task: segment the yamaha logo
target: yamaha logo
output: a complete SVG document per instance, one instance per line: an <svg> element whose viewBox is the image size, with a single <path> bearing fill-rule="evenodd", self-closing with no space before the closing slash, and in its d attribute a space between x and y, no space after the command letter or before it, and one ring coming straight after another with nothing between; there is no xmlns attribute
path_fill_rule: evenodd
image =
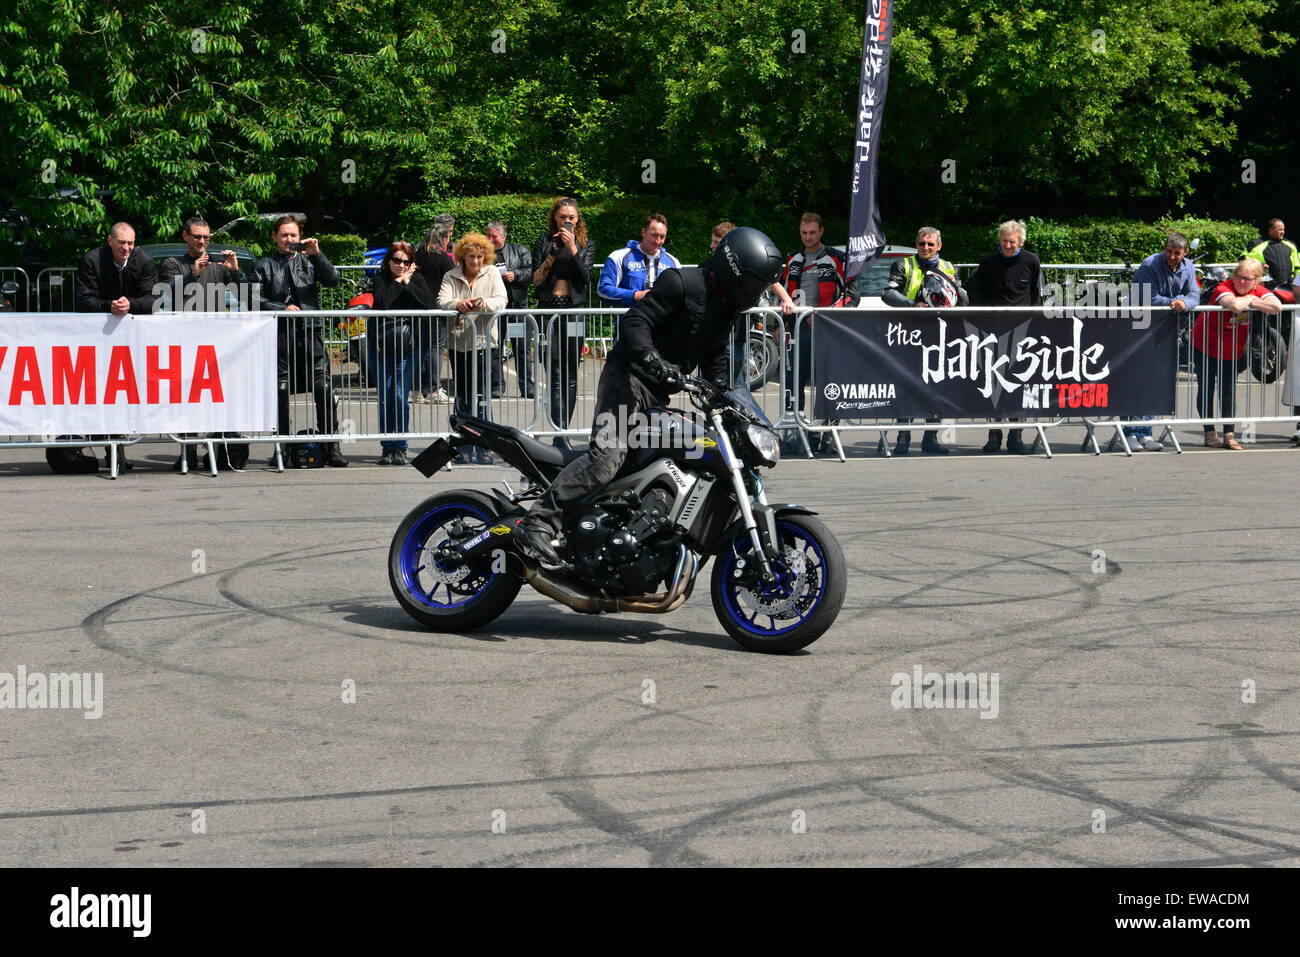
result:
<svg viewBox="0 0 1300 957"><path fill-rule="evenodd" d="M896 398L896 389L894 383L829 383L824 388L824 395L827 400L834 401L841 399L848 400L880 400Z"/></svg>

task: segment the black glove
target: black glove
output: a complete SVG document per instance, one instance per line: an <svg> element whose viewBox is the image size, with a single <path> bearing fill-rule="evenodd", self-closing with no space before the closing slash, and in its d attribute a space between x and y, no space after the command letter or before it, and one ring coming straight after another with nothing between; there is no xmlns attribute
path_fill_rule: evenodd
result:
<svg viewBox="0 0 1300 957"><path fill-rule="evenodd" d="M666 360L655 351L651 350L643 354L636 364L640 372L655 385L671 394L683 391L684 377L681 368Z"/></svg>

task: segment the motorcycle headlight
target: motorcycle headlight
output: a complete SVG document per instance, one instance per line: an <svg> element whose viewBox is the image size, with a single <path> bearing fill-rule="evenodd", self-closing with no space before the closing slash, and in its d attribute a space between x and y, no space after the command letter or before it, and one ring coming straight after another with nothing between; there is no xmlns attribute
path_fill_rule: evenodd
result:
<svg viewBox="0 0 1300 957"><path fill-rule="evenodd" d="M751 424L747 426L746 435L747 439L757 452L765 464L769 466L775 466L780 458L780 448L779 441L775 432L761 426Z"/></svg>

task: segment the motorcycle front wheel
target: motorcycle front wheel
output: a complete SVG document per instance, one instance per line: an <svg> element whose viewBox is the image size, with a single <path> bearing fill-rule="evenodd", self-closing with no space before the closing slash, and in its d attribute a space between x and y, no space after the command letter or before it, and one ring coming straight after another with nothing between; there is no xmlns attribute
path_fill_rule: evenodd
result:
<svg viewBox="0 0 1300 957"><path fill-rule="evenodd" d="M843 550L825 524L807 515L792 515L777 519L780 556L774 564L775 582L763 583L756 574L758 567L748 533L738 534L714 562L711 590L715 614L729 635L748 650L765 653L788 653L804 648L822 635L836 620L846 592L846 576Z"/></svg>
<svg viewBox="0 0 1300 957"><path fill-rule="evenodd" d="M389 577L393 592L406 613L432 630L444 632L464 632L486 625L504 612L519 592L523 580L508 568L508 556L501 550L493 550L471 564L438 558L438 549L471 539L489 529L495 521L495 509L489 497L465 489L431 496L409 512L396 530L389 551Z"/></svg>

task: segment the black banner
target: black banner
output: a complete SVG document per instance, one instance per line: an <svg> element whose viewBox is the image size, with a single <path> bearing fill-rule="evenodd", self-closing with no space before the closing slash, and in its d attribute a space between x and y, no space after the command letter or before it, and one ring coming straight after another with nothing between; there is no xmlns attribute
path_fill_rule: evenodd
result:
<svg viewBox="0 0 1300 957"><path fill-rule="evenodd" d="M855 128L854 165L845 279L852 280L876 258L885 244L876 194L876 189L882 122L888 82L893 26L893 0L867 0L858 107Z"/></svg>
<svg viewBox="0 0 1300 957"><path fill-rule="evenodd" d="M1034 313L901 309L893 313L819 313L814 322L814 416L823 419L918 418L936 415L946 418L1097 416L1106 418L1172 414L1174 407L1177 364L1177 317L1167 311L1136 319L1055 317Z"/></svg>

